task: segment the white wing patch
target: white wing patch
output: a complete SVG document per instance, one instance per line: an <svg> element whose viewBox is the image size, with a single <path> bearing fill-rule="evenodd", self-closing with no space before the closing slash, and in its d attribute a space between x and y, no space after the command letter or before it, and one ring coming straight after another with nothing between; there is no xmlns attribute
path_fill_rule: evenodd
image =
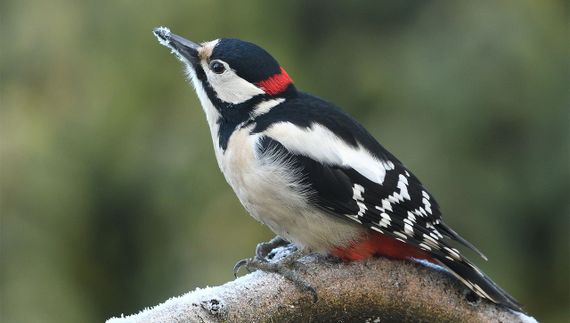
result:
<svg viewBox="0 0 570 323"><path fill-rule="evenodd" d="M407 187L408 183L407 176L400 174L399 179L397 186L399 192L394 190L394 193L382 200L382 206L375 206L375 208L382 212L388 211L392 211L392 204L396 204L401 202L408 198L409 201L410 197Z"/></svg>
<svg viewBox="0 0 570 323"><path fill-rule="evenodd" d="M329 165L343 166L352 168L365 177L374 182L381 185L383 183L387 169L393 168L393 164L379 160L363 147L359 145L356 147L350 145L323 126L318 124L314 124L309 128L302 128L288 122L280 122L274 124L265 131L268 136L278 141L291 152L295 154L299 154Z"/></svg>
<svg viewBox="0 0 570 323"><path fill-rule="evenodd" d="M359 216L360 217L364 216L364 215L367 210L367 206L363 203L364 199L361 194L364 192L364 187L358 184L354 184L353 191L353 199L355 200L359 210L357 214L357 220Z"/></svg>
<svg viewBox="0 0 570 323"><path fill-rule="evenodd" d="M411 211L411 213L412 213L420 217L427 217L428 215L432 215L432 212L430 198L429 194L424 190L422 190L422 202L423 206ZM408 213L410 217L410 212L408 212Z"/></svg>

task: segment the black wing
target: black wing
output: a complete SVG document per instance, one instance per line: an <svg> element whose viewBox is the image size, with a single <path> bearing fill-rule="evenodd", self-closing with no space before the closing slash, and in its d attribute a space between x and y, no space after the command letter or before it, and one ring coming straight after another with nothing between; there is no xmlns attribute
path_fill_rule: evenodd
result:
<svg viewBox="0 0 570 323"><path fill-rule="evenodd" d="M315 185L314 189L319 193L316 202L320 207L339 215L349 214L358 215L360 206L375 208L352 219L367 225L377 224L372 228L382 231L382 225L390 221L399 239L409 239L403 232L417 226L420 234L428 234L428 244L430 238L437 240L446 237L457 241L471 249L486 259L487 258L471 244L441 222L441 213L437 202L413 174L406 169L399 160L378 143L367 130L349 115L331 103L305 93L300 93L298 97L288 100L272 109L270 113L262 115L252 121L256 124L252 132L259 133L280 122L291 123L300 128L309 129L316 122L332 131L347 144L354 147L362 146L379 160L386 162L388 170L383 183L379 185L369 180L353 169L330 167L322 170L319 163L301 155L296 156L310 171L305 175L313 177L306 179ZM358 201L353 198L355 188L362 189L362 201ZM410 198L399 195L399 186L403 186ZM380 223L383 214L385 219ZM384 208L379 211L376 207Z"/></svg>
<svg viewBox="0 0 570 323"><path fill-rule="evenodd" d="M355 221L366 227L410 244L424 250L451 270L453 274L478 295L517 310L521 310L517 302L460 254L458 250L448 245L450 240L459 242L475 250L476 249L444 224L437 203L414 175L395 159L391 161L392 167L386 174L382 185L375 183L351 168L332 165L324 165L309 157L292 153L278 141L264 135L259 141L258 152L259 156L266 155L285 159L287 164L291 166L309 192L309 197L314 204L328 213Z"/></svg>

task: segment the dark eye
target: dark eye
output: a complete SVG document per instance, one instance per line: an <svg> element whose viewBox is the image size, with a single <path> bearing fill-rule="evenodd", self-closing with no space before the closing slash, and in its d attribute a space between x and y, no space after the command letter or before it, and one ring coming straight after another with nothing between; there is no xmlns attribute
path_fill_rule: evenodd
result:
<svg viewBox="0 0 570 323"><path fill-rule="evenodd" d="M224 65L224 64L219 61L215 60L216 61L212 61L209 66L212 71L217 74L222 74L225 70L226 69Z"/></svg>

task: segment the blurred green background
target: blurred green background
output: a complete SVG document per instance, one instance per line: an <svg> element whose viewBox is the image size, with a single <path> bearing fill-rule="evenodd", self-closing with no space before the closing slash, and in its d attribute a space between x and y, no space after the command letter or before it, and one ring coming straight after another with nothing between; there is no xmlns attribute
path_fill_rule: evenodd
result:
<svg viewBox="0 0 570 323"><path fill-rule="evenodd" d="M2 322L99 322L114 315L129 314L200 286L220 284L232 279L231 268L237 260L252 255L257 242L271 238L272 233L247 215L220 173L215 162L209 130L193 90L185 80L181 65L151 34L153 27L164 25L195 42L224 37L237 37L256 42L270 51L288 71L299 88L331 100L350 112L425 182L442 205L445 221L488 255L489 263L469 254L497 282L516 297L532 315L546 322L565 322L569 315L569 96L568 1L190 1L27 1L5 0L0 3L1 94L0 99L1 297L0 318Z"/></svg>

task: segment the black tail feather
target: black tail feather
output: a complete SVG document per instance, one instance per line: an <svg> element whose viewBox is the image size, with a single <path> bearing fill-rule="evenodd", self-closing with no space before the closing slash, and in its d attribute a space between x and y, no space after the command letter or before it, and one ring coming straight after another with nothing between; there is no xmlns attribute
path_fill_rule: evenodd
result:
<svg viewBox="0 0 570 323"><path fill-rule="evenodd" d="M434 255L434 256L440 263L446 267L460 280L475 293L483 298L488 299L495 303L499 304L516 311L524 313L519 303L505 291L496 284L480 270L469 262L465 261L451 260L445 257Z"/></svg>
<svg viewBox="0 0 570 323"><path fill-rule="evenodd" d="M444 223L440 222L438 226L439 229L447 236L453 240L457 241L463 245L476 253L485 260L486 260L487 262L488 258L472 244L468 241L462 237L452 229Z"/></svg>

